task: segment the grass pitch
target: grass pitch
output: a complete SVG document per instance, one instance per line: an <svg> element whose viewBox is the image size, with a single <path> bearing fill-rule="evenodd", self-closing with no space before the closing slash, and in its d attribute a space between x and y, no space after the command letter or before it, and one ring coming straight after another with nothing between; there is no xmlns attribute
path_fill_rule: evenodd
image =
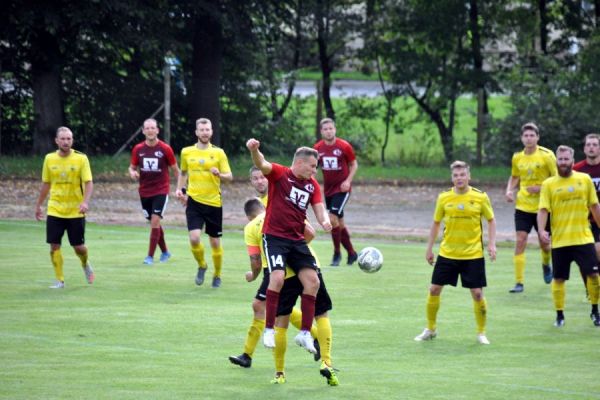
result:
<svg viewBox="0 0 600 400"><path fill-rule="evenodd" d="M174 257L165 264L142 265L148 239L148 228L89 225L86 237L97 278L93 286L86 283L78 261L64 238L66 290L47 289L54 277L48 254L44 224L31 221L0 221L0 398L21 399L188 399L338 399L469 399L600 399L600 384L598 380L598 349L600 330L592 326L582 284L575 268L567 285L566 326L560 330L552 326L554 314L549 284L543 284L538 250L529 249L525 293L513 296L506 291L513 285L512 249L500 249L497 263L487 262L489 288L485 291L489 306L488 331L491 346L477 345L471 297L465 288L445 288L438 320L438 337L431 342L417 343L412 340L425 327L425 301L431 269L424 261L424 244L378 242L373 239L356 241L357 249L370 244L383 251L385 262L381 271L369 276L355 267L323 267L323 273L335 305L331 317L334 332L333 353L334 365L339 369L340 387L328 387L310 355L292 343L295 329L290 327L286 366L288 382L284 385L269 384L274 371L271 353L258 345L251 369L243 369L228 363L227 356L241 353L247 328L252 317L250 304L258 284L245 282L243 275L248 268L248 259L240 232L224 233L225 262L222 288L213 290L209 280L200 288L194 284L195 267L184 230L166 228L166 238ZM314 245L325 265L331 257L330 241L323 235Z"/></svg>

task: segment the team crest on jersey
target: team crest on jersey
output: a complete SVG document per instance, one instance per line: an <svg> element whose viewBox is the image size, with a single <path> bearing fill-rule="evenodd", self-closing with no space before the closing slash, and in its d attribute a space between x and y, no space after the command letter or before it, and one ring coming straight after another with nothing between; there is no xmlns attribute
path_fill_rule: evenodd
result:
<svg viewBox="0 0 600 400"><path fill-rule="evenodd" d="M465 206L464 208L464 204L460 203L457 205L457 208L460 210L464 210Z"/></svg>
<svg viewBox="0 0 600 400"><path fill-rule="evenodd" d="M160 151L157 151L154 153L156 157L160 158L164 157L164 153L163 152L159 150Z"/></svg>
<svg viewBox="0 0 600 400"><path fill-rule="evenodd" d="M310 184L305 185L304 187L309 193L313 193L315 189L314 190L314 185L309 183Z"/></svg>
<svg viewBox="0 0 600 400"><path fill-rule="evenodd" d="M341 156L342 152L341 150L336 148L336 149L333 150L333 154L337 156Z"/></svg>
<svg viewBox="0 0 600 400"><path fill-rule="evenodd" d="M567 190L571 193L574 192L574 188L573 186L569 186Z"/></svg>
<svg viewBox="0 0 600 400"><path fill-rule="evenodd" d="M200 165L204 165L205 164L205 160L204 159L200 159L199 162Z"/></svg>

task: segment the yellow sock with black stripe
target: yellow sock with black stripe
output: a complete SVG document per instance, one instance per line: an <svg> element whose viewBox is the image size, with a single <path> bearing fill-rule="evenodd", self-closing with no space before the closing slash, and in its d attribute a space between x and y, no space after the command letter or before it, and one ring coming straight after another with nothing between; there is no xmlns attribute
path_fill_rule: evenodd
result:
<svg viewBox="0 0 600 400"><path fill-rule="evenodd" d="M555 307L556 311L563 311L565 306L565 286L564 281L558 282L554 279L551 284L552 294Z"/></svg>
<svg viewBox="0 0 600 400"><path fill-rule="evenodd" d="M275 326L275 347L273 351L274 360L275 364L275 368L276 372L284 372L285 364L285 355L287 348L287 329L285 328Z"/></svg>
<svg viewBox="0 0 600 400"><path fill-rule="evenodd" d="M598 304L600 293L600 284L598 275L597 274L593 276L587 275L586 285L588 292L590 303L591 305Z"/></svg>
<svg viewBox="0 0 600 400"><path fill-rule="evenodd" d="M480 301L473 300L473 305L478 334L483 334L485 333L487 314L487 302L485 298L482 298Z"/></svg>
<svg viewBox="0 0 600 400"><path fill-rule="evenodd" d="M319 342L321 358L328 366L332 366L331 356L332 340L332 330L330 320L328 317L321 317L316 320L318 335L317 337Z"/></svg>
<svg viewBox="0 0 600 400"><path fill-rule="evenodd" d="M246 339L244 347L244 352L251 357L256 348L258 342L261 336L265 326L265 319L258 319L254 318L253 321L248 330Z"/></svg>
<svg viewBox="0 0 600 400"><path fill-rule="evenodd" d="M302 320L302 312L294 306L290 315L290 323L299 330L301 330ZM310 330L311 335L313 338L317 338L317 328L313 325Z"/></svg>
<svg viewBox="0 0 600 400"><path fill-rule="evenodd" d="M212 256L214 269L214 277L220 277L221 275L222 266L223 258L223 248L220 244L220 246L215 248L211 248L212 252Z"/></svg>
<svg viewBox="0 0 600 400"><path fill-rule="evenodd" d="M551 253L552 252L548 251L541 250L542 264L545 265L550 265L551 255Z"/></svg>
<svg viewBox="0 0 600 400"><path fill-rule="evenodd" d="M524 284L524 276L526 260L525 253L521 253L523 254L515 255L513 257L514 268L515 274L515 279L516 283Z"/></svg>
<svg viewBox="0 0 600 400"><path fill-rule="evenodd" d="M204 246L201 242L197 244L191 244L191 251L193 255L193 256L197 262L199 268L206 269L207 267L206 261L204 259Z"/></svg>
<svg viewBox="0 0 600 400"><path fill-rule="evenodd" d="M58 250L52 251L50 253L51 257L51 261L53 265L55 273L56 279L59 281L64 282L64 278L63 267L64 262L61 250L59 248Z"/></svg>
<svg viewBox="0 0 600 400"><path fill-rule="evenodd" d="M427 320L428 329L434 331L436 327L437 314L440 306L440 296L434 296L429 293L427 300L426 308Z"/></svg>

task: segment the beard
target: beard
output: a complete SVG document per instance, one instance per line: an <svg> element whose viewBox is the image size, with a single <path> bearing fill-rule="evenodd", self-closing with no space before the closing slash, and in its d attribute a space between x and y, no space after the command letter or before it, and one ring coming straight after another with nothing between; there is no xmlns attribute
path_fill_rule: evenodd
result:
<svg viewBox="0 0 600 400"><path fill-rule="evenodd" d="M567 177L571 175L572 169L572 165L567 165L569 166L559 166L558 168L558 172L561 177Z"/></svg>

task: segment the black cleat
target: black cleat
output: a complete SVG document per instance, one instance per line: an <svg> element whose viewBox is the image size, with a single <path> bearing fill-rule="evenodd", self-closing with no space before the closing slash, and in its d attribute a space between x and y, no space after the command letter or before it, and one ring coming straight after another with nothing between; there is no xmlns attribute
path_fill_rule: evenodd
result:
<svg viewBox="0 0 600 400"><path fill-rule="evenodd" d="M329 265L334 266L339 266L342 258L340 253L334 253L331 264Z"/></svg>
<svg viewBox="0 0 600 400"><path fill-rule="evenodd" d="M195 280L196 285L200 286L201 285L203 284L205 276L206 270L206 268L198 268L197 273Z"/></svg>
<svg viewBox="0 0 600 400"><path fill-rule="evenodd" d="M252 363L252 360L250 356L249 356L245 353L242 354L238 356L229 356L228 358L230 362L244 368L250 368Z"/></svg>
<svg viewBox="0 0 600 400"><path fill-rule="evenodd" d="M353 265L353 263L357 261L358 257L358 255L355 251L354 253L348 255L347 264L348 265Z"/></svg>
<svg viewBox="0 0 600 400"><path fill-rule="evenodd" d="M316 350L316 353L314 353L314 361L319 361L320 357L321 359L320 347L318 339L314 339L314 346Z"/></svg>
<svg viewBox="0 0 600 400"><path fill-rule="evenodd" d="M599 327L600 327L600 314L598 313L591 313L590 316L591 320L592 319L594 326Z"/></svg>
<svg viewBox="0 0 600 400"><path fill-rule="evenodd" d="M565 325L565 321L564 317L557 317L554 323L554 326L558 328L563 327Z"/></svg>
<svg viewBox="0 0 600 400"><path fill-rule="evenodd" d="M543 273L543 277L544 281L546 284L550 284L552 280L553 276L552 271L552 267L549 265L542 265Z"/></svg>
<svg viewBox="0 0 600 400"><path fill-rule="evenodd" d="M524 290L524 285L520 283L517 283L513 288L508 291L511 293L522 293Z"/></svg>

